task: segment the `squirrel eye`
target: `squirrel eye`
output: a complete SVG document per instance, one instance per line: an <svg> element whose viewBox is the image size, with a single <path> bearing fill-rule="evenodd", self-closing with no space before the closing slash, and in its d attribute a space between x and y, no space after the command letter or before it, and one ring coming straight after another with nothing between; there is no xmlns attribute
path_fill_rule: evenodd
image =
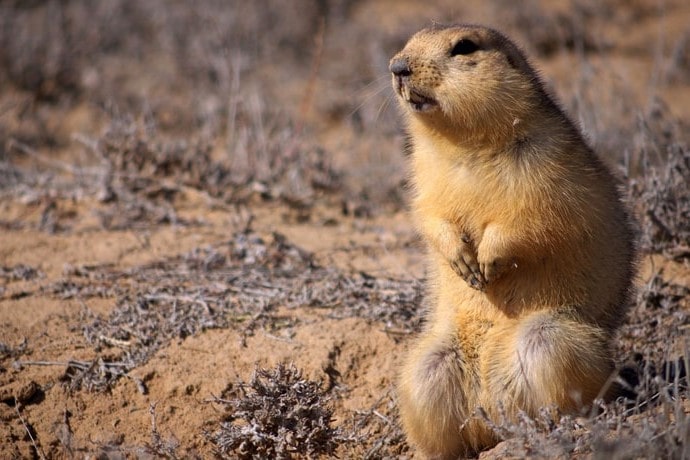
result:
<svg viewBox="0 0 690 460"><path fill-rule="evenodd" d="M476 43L471 40L465 39L461 39L456 43L451 51L451 56L462 55L468 55L473 53L479 49L479 47Z"/></svg>

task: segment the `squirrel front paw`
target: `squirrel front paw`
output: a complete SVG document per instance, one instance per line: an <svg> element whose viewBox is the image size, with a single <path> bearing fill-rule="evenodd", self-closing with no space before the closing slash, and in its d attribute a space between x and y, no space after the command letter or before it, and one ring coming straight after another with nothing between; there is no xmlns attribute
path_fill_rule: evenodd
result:
<svg viewBox="0 0 690 460"><path fill-rule="evenodd" d="M457 249L455 256L449 260L451 267L463 280L467 282L470 287L482 291L485 289L487 281L482 271L477 258L477 251L470 237L466 234L462 234L460 238L460 243Z"/></svg>
<svg viewBox="0 0 690 460"><path fill-rule="evenodd" d="M497 280L510 269L514 269L517 268L517 263L515 260L502 258L495 258L487 262L483 261L479 262L479 269L483 276L486 283L488 284Z"/></svg>

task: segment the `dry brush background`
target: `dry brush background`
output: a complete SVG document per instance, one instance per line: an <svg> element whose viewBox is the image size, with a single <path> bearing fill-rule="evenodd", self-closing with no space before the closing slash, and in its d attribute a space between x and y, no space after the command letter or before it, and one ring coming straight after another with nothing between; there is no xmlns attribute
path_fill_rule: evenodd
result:
<svg viewBox="0 0 690 460"><path fill-rule="evenodd" d="M506 441L482 457L690 458L690 408L685 377L690 317L690 5L681 0L448 1L327 0L183 1L4 0L0 2L0 454L3 458L122 457L284 458L299 457L380 458L414 457L397 424L393 385L399 356L419 326L423 302L423 251L406 214L404 142L387 73L388 59L415 30L435 22L480 22L495 26L518 40L594 146L620 176L639 222L641 248L639 294L614 349L618 365L640 380L635 404L602 404L597 411L574 418L546 410L539 419L494 426Z"/></svg>

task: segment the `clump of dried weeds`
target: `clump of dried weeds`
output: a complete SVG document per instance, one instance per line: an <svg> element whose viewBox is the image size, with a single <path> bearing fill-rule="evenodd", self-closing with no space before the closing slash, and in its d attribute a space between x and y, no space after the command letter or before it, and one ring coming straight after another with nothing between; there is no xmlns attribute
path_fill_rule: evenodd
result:
<svg viewBox="0 0 690 460"><path fill-rule="evenodd" d="M168 202L186 187L204 192L211 198L227 203L247 202L252 196L281 200L290 205L311 206L320 194L339 189L339 175L332 167L327 156L323 150L301 144L288 123L264 113L256 116L261 119L260 125L249 126L254 133L261 131L262 142L244 147L249 150L239 161L237 151L225 154L213 151L213 139L201 138L195 142L184 140L173 140L157 131L155 127L126 117L113 120L103 136L91 145L104 167L101 185L101 200L128 203L134 198L147 199L163 198Z"/></svg>
<svg viewBox="0 0 690 460"><path fill-rule="evenodd" d="M687 389L675 382L662 382L657 379L654 390L634 403L621 401L605 404L600 401L591 412L578 416L564 415L552 408L544 408L538 417L532 418L522 414L515 420L505 420L488 423L503 441L494 449L484 454L479 458L571 458L581 456L604 459L651 458L687 458L690 447L690 417L687 413Z"/></svg>
<svg viewBox="0 0 690 460"><path fill-rule="evenodd" d="M658 271L640 288L637 301L624 324L618 334L617 343L620 359L628 359L637 354L643 355L646 360L660 366L666 360L670 359L670 347L674 341L681 340L685 334L690 318L687 309L690 296L690 289L686 286L665 279L663 271Z"/></svg>
<svg viewBox="0 0 690 460"><path fill-rule="evenodd" d="M641 244L645 250L664 254L671 259L680 260L690 258L690 148L680 144L675 144L668 147L666 161L659 166L647 166L645 176L631 178L631 191L638 209L642 231Z"/></svg>
<svg viewBox="0 0 690 460"><path fill-rule="evenodd" d="M26 281L35 279L44 276L39 269L23 264L18 264L13 266L0 266L0 281L7 282L19 281L20 280Z"/></svg>
<svg viewBox="0 0 690 460"><path fill-rule="evenodd" d="M330 397L323 383L303 378L302 372L293 365L280 364L273 369L257 369L248 384L242 383L238 385L239 396L233 400L218 399L214 401L227 407L229 412L215 433L209 435L221 455L231 458L253 459L270 458L281 459L298 458L314 458L325 455L333 455L338 446L344 439L340 430L331 426L334 413L329 406Z"/></svg>
<svg viewBox="0 0 690 460"><path fill-rule="evenodd" d="M84 146L85 165L70 164L54 160L26 144L13 139L8 142L8 162L0 164L5 166L9 181L13 175L24 177L23 187L8 188L7 192L34 201L50 195L46 216L57 206L55 198L81 199L96 196L99 205L96 211L103 229L114 230L150 228L159 225L200 225L200 222L184 220L177 215L175 200L188 190L194 190L205 196L209 203L220 205L265 201L279 201L295 209L309 209L322 197L338 192L341 187L341 179L324 150L301 141L288 122L275 120L274 132L268 132L270 116L260 113L261 124L248 127L253 132L262 131L262 143L245 147L246 152L238 159L237 151L231 154L214 150L214 139L201 136L197 140L175 139L158 131L154 123L116 114L102 135L94 138L81 135L74 137ZM12 163L24 156L36 159L46 170L26 171ZM56 221L51 228L61 228Z"/></svg>

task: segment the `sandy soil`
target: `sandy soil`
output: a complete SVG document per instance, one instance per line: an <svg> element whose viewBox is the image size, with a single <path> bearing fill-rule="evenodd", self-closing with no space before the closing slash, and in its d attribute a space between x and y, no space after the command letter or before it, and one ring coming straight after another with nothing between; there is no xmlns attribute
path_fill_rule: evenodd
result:
<svg viewBox="0 0 690 460"><path fill-rule="evenodd" d="M403 143L386 76L387 59L412 31L434 21L486 22L519 38L548 82L612 164L621 164L611 152L642 135L634 115L661 106L667 130L683 130L680 121L690 119L690 81L676 52L689 41L690 5L686 2L637 2L527 2L521 14L508 2L328 2L326 27L291 14L277 22L275 43L262 36L258 48L280 46L278 52L260 51L234 93L232 75L220 77L216 97L193 78L179 76L180 64L162 50L156 59L108 52L79 70L80 93L44 97L8 78L0 88L0 136L4 136L1 163L26 174L0 190L0 444L2 458L120 458L124 456L218 456L214 435L233 409L222 401L236 397L257 367L270 369L281 363L294 363L308 380L329 383L328 369L336 369L329 394L334 423L359 440L343 441L337 451L342 457L411 457L415 454L396 434L394 382L398 361L420 323L424 252L405 210ZM196 140L204 129L211 130L211 158L227 157L229 145L252 152L274 149L322 151L342 181L332 190L308 192L302 203L261 187L261 180L244 187L241 198L216 192L182 167L159 180L144 201L141 189L115 184L154 207L144 209L144 217L103 197L104 185L89 180L88 168L96 167L85 139L103 139L118 110L133 112L137 127L155 122L159 134ZM113 326L124 308L155 295L171 297L188 306L187 297L210 295L214 302L183 328L162 334L154 346L129 325ZM245 135L232 141L222 122L197 122L203 111L224 104L226 95L242 101ZM690 284L689 266L658 255L642 259L640 281L642 287L663 267L663 278L682 287ZM665 357L684 352L687 293L682 290L670 340L654 352ZM256 262L239 253L240 235L261 238L272 257ZM645 354L646 341L629 330L617 350L621 362L636 352ZM282 280L276 289L243 283L242 272L258 277L263 269ZM392 306L402 285L411 317L400 317ZM343 282L320 287L312 265L332 270L323 274ZM363 301L383 305L381 312L365 308L355 294L374 279ZM191 261L203 253L212 266L190 274ZM13 10L29 29L37 27L23 15L38 14L39 7ZM228 17L255 18L239 5L229 6ZM105 363L137 363L120 375ZM153 300L143 308L169 307L173 301ZM238 52L221 55L225 59L254 59ZM296 295L309 275L304 303ZM294 262L294 278L279 271ZM173 13L187 11L184 2L176 2ZM75 371L89 374L76 385ZM591 53L578 53L578 46L596 48ZM567 34L586 39L572 45ZM280 126L293 128L287 141ZM121 109L103 109L106 99ZM179 278L164 278L156 266ZM348 291L346 301L332 291ZM213 266L216 252L225 258ZM233 25L219 17L217 26ZM203 62L213 62L210 51Z"/></svg>

